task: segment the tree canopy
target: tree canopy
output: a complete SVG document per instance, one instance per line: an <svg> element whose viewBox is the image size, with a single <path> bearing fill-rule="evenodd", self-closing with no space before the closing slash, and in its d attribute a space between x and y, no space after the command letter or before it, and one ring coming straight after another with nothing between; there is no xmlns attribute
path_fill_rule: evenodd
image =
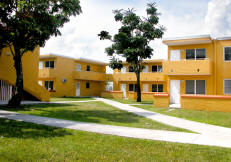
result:
<svg viewBox="0 0 231 162"><path fill-rule="evenodd" d="M100 40L109 40L113 43L111 46L105 49L106 54L111 57L110 67L114 69L121 69L123 66L121 61L118 56L125 58L128 63L132 65L137 77L137 91L138 95L137 101L141 101L140 82L140 73L143 68L142 63L144 59L150 59L153 54L153 50L150 46L149 43L157 38L162 38L165 28L159 24L159 17L160 13L158 11L156 7L156 3L148 3L146 9L147 17L141 17L136 14L134 9L122 10L117 10L113 11L115 16L114 17L115 21L120 22L121 26L116 35L112 36L106 31L101 31L98 35L100 38Z"/></svg>
<svg viewBox="0 0 231 162"><path fill-rule="evenodd" d="M28 51L33 51L36 46L44 46L46 41L52 36L56 36L61 35L59 28L63 26L67 22L70 20L70 16L74 16L81 13L81 9L79 0L1 0L0 3L0 48L14 46L20 47L20 55L21 55Z"/></svg>
<svg viewBox="0 0 231 162"><path fill-rule="evenodd" d="M40 47L44 46L46 41L52 36L56 36L61 35L60 29L63 25L69 21L71 16L75 16L81 13L81 9L79 0L1 0L0 3L0 49L5 47L9 47L13 56L14 64L16 71L16 83L14 87L14 95L7 105L10 107L19 107L20 105L23 93L23 80L22 61L22 55L28 51L33 51L36 47L40 46Z"/></svg>

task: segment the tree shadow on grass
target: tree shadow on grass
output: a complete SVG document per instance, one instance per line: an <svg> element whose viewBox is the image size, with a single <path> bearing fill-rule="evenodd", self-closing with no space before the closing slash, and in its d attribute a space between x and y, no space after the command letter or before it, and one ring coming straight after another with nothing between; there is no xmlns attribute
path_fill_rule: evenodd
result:
<svg viewBox="0 0 231 162"><path fill-rule="evenodd" d="M114 110L73 110L67 109L63 110L55 110L55 111L43 109L39 109L40 113L38 114L41 116L63 119L75 121L89 122L94 123L102 123L102 121L114 122L119 123L139 123L142 117L132 114L132 113Z"/></svg>
<svg viewBox="0 0 231 162"><path fill-rule="evenodd" d="M68 103L62 104L64 103L49 104L45 103L47 104L35 104L23 105L19 108L11 108L4 106L0 106L0 109L8 111L15 111L13 112L22 111L29 111L39 109L40 111L40 109L49 107L50 108L64 107L77 106L73 104L66 104Z"/></svg>
<svg viewBox="0 0 231 162"><path fill-rule="evenodd" d="M45 138L60 137L68 135L71 135L71 133L65 129L52 127L35 124L18 121L11 120L5 119L1 119L0 117L0 138L8 137L21 138Z"/></svg>

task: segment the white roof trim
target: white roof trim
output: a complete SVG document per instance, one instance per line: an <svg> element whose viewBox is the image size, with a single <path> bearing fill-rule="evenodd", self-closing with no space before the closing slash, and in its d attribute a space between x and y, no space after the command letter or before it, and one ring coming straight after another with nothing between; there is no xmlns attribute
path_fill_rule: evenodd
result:
<svg viewBox="0 0 231 162"><path fill-rule="evenodd" d="M189 39L202 38L208 38L212 39L210 35L195 35L197 36L192 36L178 37L168 38L164 38L163 41L177 40L185 39Z"/></svg>
<svg viewBox="0 0 231 162"><path fill-rule="evenodd" d="M231 37L218 37L217 40L231 40Z"/></svg>

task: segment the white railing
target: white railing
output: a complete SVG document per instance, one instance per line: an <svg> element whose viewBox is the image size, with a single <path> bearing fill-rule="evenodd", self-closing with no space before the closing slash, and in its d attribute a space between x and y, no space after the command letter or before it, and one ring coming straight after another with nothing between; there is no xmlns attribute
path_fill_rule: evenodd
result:
<svg viewBox="0 0 231 162"><path fill-rule="evenodd" d="M12 95L12 86L5 82L1 80L0 81L0 101L9 101L11 99Z"/></svg>

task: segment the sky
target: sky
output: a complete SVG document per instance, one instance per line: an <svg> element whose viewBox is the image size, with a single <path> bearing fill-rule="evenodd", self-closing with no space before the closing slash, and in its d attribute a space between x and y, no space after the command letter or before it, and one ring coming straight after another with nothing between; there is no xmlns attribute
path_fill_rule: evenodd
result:
<svg viewBox="0 0 231 162"><path fill-rule="evenodd" d="M64 27L60 29L62 35L57 37L53 37L47 41L45 47L41 49L40 54L50 54L50 53L68 56L75 58L87 58L105 62L109 62L109 58L104 51L106 47L111 45L111 41L100 41L97 35L103 30L109 31L110 34L115 34L120 26L120 23L114 21L114 16L112 11L116 9L123 9L134 8L139 16L145 16L146 3L154 2L150 0L80 0L83 13L75 17L71 17L71 20ZM214 38L231 36L231 0L155 0L159 12L161 13L160 18L160 25L163 25L167 29L164 34L163 38L181 37L185 36L204 35L210 34ZM163 46L161 38L151 42L150 44L154 51L152 59L167 59L167 48L164 44Z"/></svg>

